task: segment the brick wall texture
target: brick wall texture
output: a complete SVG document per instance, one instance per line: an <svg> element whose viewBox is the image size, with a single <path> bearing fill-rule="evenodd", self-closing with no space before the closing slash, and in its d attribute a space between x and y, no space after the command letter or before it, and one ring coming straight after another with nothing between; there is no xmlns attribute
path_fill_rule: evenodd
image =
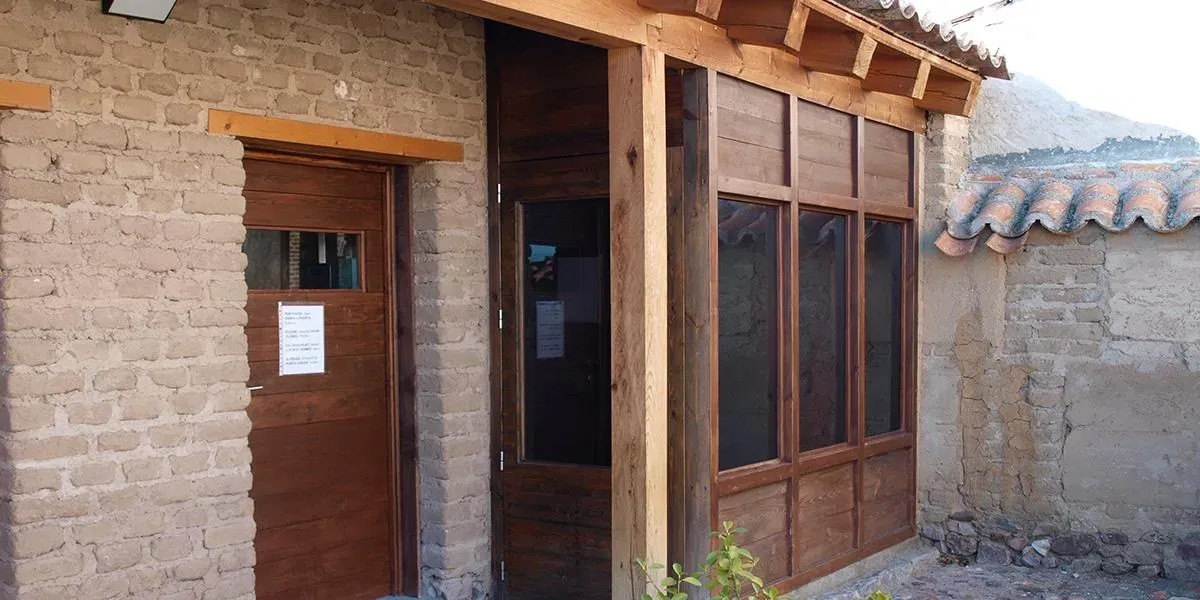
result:
<svg viewBox="0 0 1200 600"><path fill-rule="evenodd" d="M465 163L421 165L411 169L414 242L418 402L422 596L454 598L483 597L488 589L488 382L483 47L481 22L409 0L180 0L166 25L105 16L93 0L0 0L0 78L49 83L55 92L53 112L0 111L0 293L3 340L0 500L0 597L19 599L153 597L177 600L253 597L254 533L250 471L245 312L242 143L206 133L207 109L213 107L463 142Z"/></svg>
<svg viewBox="0 0 1200 600"><path fill-rule="evenodd" d="M1061 531L1092 533L1118 531L1132 538L1164 543L1200 532L1200 488L1200 406L1196 392L1200 371L1200 312L1195 300L1200 291L1200 228L1164 236L1139 226L1124 234L1108 234L1093 225L1066 237L1035 228L1022 251L1006 256L983 249L963 258L947 258L929 244L942 229L946 203L954 196L967 162L966 123L934 118L927 140L925 209L921 263L922 283L919 500L923 519L938 523L954 510L969 509L980 515L1004 515L1029 525L1046 522Z"/></svg>

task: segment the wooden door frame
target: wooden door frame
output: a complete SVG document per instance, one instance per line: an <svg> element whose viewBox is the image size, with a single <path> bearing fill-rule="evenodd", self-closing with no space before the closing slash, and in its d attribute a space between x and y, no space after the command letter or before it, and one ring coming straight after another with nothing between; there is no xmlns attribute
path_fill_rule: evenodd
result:
<svg viewBox="0 0 1200 600"><path fill-rule="evenodd" d="M419 558L416 395L412 242L412 210L410 177L406 166L353 159L332 158L323 152L299 153L278 150L246 140L244 159L253 159L377 172L385 175L384 238L384 261L387 337L389 448L389 472L390 536L395 558L391 567L391 592L416 597L419 593Z"/></svg>

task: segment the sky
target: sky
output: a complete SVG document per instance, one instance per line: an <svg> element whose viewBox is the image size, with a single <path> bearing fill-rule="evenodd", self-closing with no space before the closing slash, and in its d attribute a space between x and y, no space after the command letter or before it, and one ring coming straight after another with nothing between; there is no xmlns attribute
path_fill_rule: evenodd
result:
<svg viewBox="0 0 1200 600"><path fill-rule="evenodd" d="M1200 43L1200 33L1195 32L1195 23L1200 21L1200 0L1021 0L980 20L971 26L976 35L1007 56L1010 71L1031 75L1056 89L1060 94L1089 108L1115 113L1134 120L1169 126L1200 137L1200 96L1193 65ZM922 11L942 22L985 4L987 0L911 0Z"/></svg>

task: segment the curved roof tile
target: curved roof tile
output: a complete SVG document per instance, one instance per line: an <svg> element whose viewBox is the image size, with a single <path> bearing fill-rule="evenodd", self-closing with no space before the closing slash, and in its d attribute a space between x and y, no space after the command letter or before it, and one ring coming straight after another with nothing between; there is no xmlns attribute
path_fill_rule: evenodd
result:
<svg viewBox="0 0 1200 600"><path fill-rule="evenodd" d="M1109 232L1124 232L1140 220L1154 232L1167 233L1179 231L1200 217L1200 168L1193 159L1174 163L1152 164L1123 164L1110 170L1090 167L1082 171L1079 165L1046 170L1016 169L1002 176L991 173L979 173L977 179L969 174L968 188L956 197L948 206L946 230L936 242L937 247L949 255L960 256L974 251L980 236L991 233L986 245L997 252L1010 253L1022 246L1035 223L1055 234L1071 234L1092 222ZM1077 175L1085 170L1091 177L1082 178Z"/></svg>

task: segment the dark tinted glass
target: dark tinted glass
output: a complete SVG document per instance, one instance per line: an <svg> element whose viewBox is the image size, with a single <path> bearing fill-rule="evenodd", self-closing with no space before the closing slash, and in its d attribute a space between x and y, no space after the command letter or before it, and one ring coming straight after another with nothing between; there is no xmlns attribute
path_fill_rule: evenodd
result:
<svg viewBox="0 0 1200 600"><path fill-rule="evenodd" d="M777 431L778 407L778 309L778 208L727 200L719 203L718 277L719 359L719 467L723 470L765 461L778 457Z"/></svg>
<svg viewBox="0 0 1200 600"><path fill-rule="evenodd" d="M523 206L523 363L523 436L526 460L604 466L609 465L611 453L611 405L609 367L610 328L609 321L608 222L606 200L583 200L579 201L527 204Z"/></svg>
<svg viewBox="0 0 1200 600"><path fill-rule="evenodd" d="M360 289L360 234L249 229L242 248L248 259L245 277L250 290L295 290Z"/></svg>
<svg viewBox="0 0 1200 600"><path fill-rule="evenodd" d="M799 441L801 452L846 442L846 382L846 240L847 220L845 216L801 210L799 218L799 258L797 288L799 303L798 327Z"/></svg>
<svg viewBox="0 0 1200 600"><path fill-rule="evenodd" d="M901 427L901 348L900 333L902 313L903 224L866 219L865 317L866 323L865 393L866 411L866 435L870 436L895 431Z"/></svg>

